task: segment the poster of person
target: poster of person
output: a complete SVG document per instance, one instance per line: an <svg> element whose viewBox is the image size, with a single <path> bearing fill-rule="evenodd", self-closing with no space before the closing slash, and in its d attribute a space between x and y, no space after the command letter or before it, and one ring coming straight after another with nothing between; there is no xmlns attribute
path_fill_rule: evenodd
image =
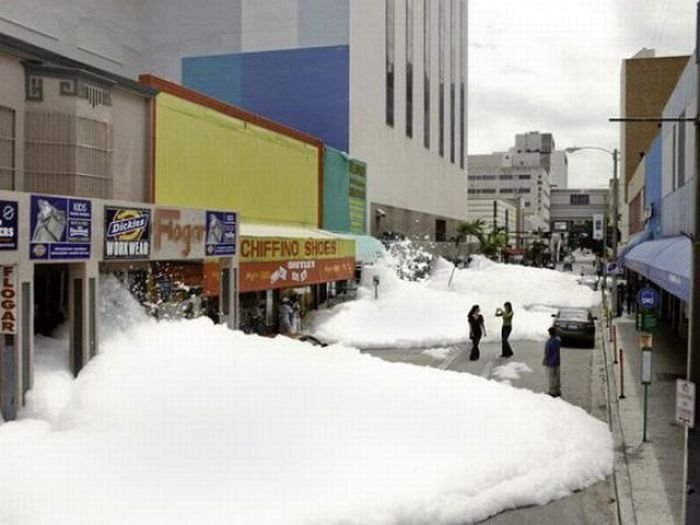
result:
<svg viewBox="0 0 700 525"><path fill-rule="evenodd" d="M85 259L90 258L92 204L89 200L37 195L32 195L30 203L30 228L31 232L30 247L30 259L68 260Z"/></svg>
<svg viewBox="0 0 700 525"><path fill-rule="evenodd" d="M236 246L236 213L232 212L228 212L206 211L206 256L221 256L234 255Z"/></svg>

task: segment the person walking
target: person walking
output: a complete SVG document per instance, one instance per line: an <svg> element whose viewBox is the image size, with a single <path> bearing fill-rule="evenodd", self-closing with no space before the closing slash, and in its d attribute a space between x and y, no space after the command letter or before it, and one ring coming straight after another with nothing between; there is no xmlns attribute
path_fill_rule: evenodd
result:
<svg viewBox="0 0 700 525"><path fill-rule="evenodd" d="M294 312L288 297L283 297L278 310L279 322L279 333L283 335L292 335L294 323Z"/></svg>
<svg viewBox="0 0 700 525"><path fill-rule="evenodd" d="M497 307L495 314L498 317L502 317L502 326L501 330L502 344L502 348L501 357L505 358L509 358L514 355L508 339L512 331L512 319L514 313L510 302L505 302L503 309Z"/></svg>
<svg viewBox="0 0 700 525"><path fill-rule="evenodd" d="M548 330L549 338L545 344L543 364L546 368L549 388L548 394L553 397L561 397L560 363L560 347L561 343L560 339L557 335L557 331L556 327L552 326Z"/></svg>
<svg viewBox="0 0 700 525"><path fill-rule="evenodd" d="M479 305L473 305L468 314L469 330L470 328L469 336L472 342L472 347L469 358L471 361L475 361L479 359L480 355L479 343L482 337L486 335L484 320L481 314Z"/></svg>

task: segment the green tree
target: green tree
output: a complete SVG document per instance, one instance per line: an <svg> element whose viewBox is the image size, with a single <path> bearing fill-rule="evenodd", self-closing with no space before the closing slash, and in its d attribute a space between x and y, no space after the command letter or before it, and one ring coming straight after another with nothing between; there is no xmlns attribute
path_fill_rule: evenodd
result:
<svg viewBox="0 0 700 525"><path fill-rule="evenodd" d="M469 236L476 237L479 243L479 249L480 253L489 258L495 258L507 243L505 232L503 228L498 228L494 231L488 232L485 231L485 222L482 218L477 220L460 223L457 228L457 233L463 238Z"/></svg>

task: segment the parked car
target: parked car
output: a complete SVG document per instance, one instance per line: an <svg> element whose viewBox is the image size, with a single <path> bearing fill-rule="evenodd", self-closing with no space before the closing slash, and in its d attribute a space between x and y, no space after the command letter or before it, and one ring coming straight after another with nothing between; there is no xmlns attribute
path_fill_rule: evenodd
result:
<svg viewBox="0 0 700 525"><path fill-rule="evenodd" d="M593 316L589 308L564 308L551 316L554 318L553 324L557 329L559 337L562 339L562 343L582 343L591 348L595 347L595 322L597 318Z"/></svg>

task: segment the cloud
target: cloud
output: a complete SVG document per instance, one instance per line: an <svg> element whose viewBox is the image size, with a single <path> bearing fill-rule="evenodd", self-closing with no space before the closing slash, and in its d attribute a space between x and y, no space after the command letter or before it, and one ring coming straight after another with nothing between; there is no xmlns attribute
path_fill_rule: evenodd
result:
<svg viewBox="0 0 700 525"><path fill-rule="evenodd" d="M609 122L608 118L619 115L619 89L621 60L632 56L643 47L657 48L657 56L691 54L694 45L695 3L670 0L534 0L527 2L514 2L510 0L475 0L469 3L469 34L470 44L469 67L469 147L472 154L506 150L513 145L515 134L535 130L553 133L558 146L591 145L612 149L618 147L619 133L618 125ZM605 186L612 173L610 158L595 152L580 153L569 159L570 186Z"/></svg>

